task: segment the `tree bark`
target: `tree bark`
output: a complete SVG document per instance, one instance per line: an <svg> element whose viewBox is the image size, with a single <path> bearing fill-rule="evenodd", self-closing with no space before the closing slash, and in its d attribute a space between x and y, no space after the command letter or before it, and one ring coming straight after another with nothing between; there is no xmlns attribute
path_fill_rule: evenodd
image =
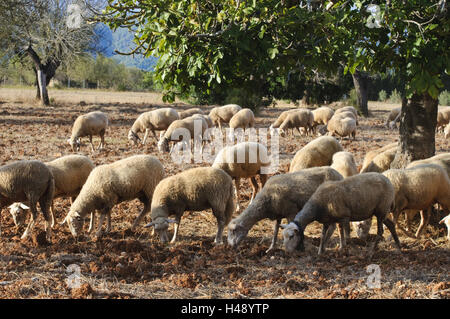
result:
<svg viewBox="0 0 450 319"><path fill-rule="evenodd" d="M369 115L368 108L368 87L369 83L367 75L357 70L355 70L355 71L352 75L354 86L357 94L358 106L357 106L362 115L366 117Z"/></svg>
<svg viewBox="0 0 450 319"><path fill-rule="evenodd" d="M403 168L413 161L428 158L434 156L435 152L435 131L437 119L438 100L432 98L427 94L420 95L414 94L409 100L403 98L402 103L402 108L400 118L400 125L399 130L400 136L399 149L390 167L393 168Z"/></svg>

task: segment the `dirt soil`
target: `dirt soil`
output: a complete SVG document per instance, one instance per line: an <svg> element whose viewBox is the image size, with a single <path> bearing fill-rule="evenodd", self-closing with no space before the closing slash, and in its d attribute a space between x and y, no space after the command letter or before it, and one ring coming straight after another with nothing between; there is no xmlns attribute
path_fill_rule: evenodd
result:
<svg viewBox="0 0 450 319"><path fill-rule="evenodd" d="M313 222L306 230L306 251L293 256L286 255L282 247L281 234L276 249L266 254L273 231L273 221L265 220L255 225L238 249L233 250L226 246L214 246L213 241L217 229L216 222L210 211L186 212L182 219L178 240L175 244L162 245L147 229L141 227L134 234L129 231L130 226L142 206L138 200L118 204L112 211L112 232L99 240L92 240L87 236L78 242L73 239L66 225L56 224L51 242L45 241L43 219L40 214L33 236L21 242L20 236L24 230L16 228L8 211L4 209L1 216L2 234L0 241L0 298L450 298L450 256L445 227L430 225L423 239L412 239L399 231L404 253L398 253L386 230L385 237L376 250L371 249L374 235L366 241L358 240L353 232L348 248L344 251L337 250L338 234L334 234L325 255L316 256L322 225ZM146 147L132 147L127 141L127 132L140 113L155 108L159 105L116 103L88 103L76 104L60 103L46 108L26 102L0 101L0 165L23 159L36 159L47 161L71 153L67 140L70 135L72 123L78 115L99 109L109 114L111 124L106 136L106 150L90 153L86 138L80 153L90 156L96 165L112 162L136 154L151 154L158 157L164 165L167 175L172 175L190 167L205 166L210 164L174 164L169 155L159 153L154 139L150 137ZM399 132L385 129L384 121L391 106L371 103L372 117L360 119L356 141L342 140L342 147L353 153L359 166L365 153L396 140ZM295 135L280 139L280 173L287 172L292 155L313 138ZM258 112L256 127L268 127L284 109L266 108ZM57 222L61 222L70 209L69 199L56 199L55 204ZM242 208L248 207L252 187L248 181L241 181L242 186L239 201ZM370 288L372 271L366 269L371 263L379 266L381 279L379 288ZM450 144L440 133L437 137L437 153L450 152ZM173 107L187 109L188 105L178 103ZM370 233L376 233L375 222ZM93 143L100 143L96 136ZM204 106L205 111L211 108Z"/></svg>

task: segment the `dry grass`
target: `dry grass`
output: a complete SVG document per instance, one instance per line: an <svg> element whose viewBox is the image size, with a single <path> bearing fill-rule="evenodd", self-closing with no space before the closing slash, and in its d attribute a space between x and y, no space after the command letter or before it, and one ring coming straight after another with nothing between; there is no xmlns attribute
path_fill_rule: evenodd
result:
<svg viewBox="0 0 450 319"><path fill-rule="evenodd" d="M99 241L83 240L76 244L66 226L56 225L51 246L36 246L32 240L21 241L18 235L24 230L15 228L6 209L1 216L2 232L0 251L0 298L449 298L450 278L448 273L450 260L449 245L445 239L446 228L430 226L424 239L412 239L399 233L404 249L402 254L397 253L388 235L376 251L370 249L373 236L366 242L352 238L347 251L339 252L336 248L339 239L334 235L326 253L320 257L316 255L322 226L314 222L306 231L306 253L287 257L278 242L278 248L268 254L264 252L270 244L273 222L265 219L253 227L237 251L212 245L217 223L210 211L192 213L186 212L181 222L178 243L164 246L143 227L135 234L131 234L128 229L142 205L136 200L117 205L112 212L113 232ZM70 153L66 140L70 132L73 121L79 114L98 109L108 113L112 123L106 134L107 150L90 154L88 146L82 147L81 153L90 156L96 165L143 153L157 156L163 164L168 176L189 168L208 164L174 164L169 155L159 153L152 137L145 147L130 147L126 138L128 130L140 112L161 106L157 96L144 93L145 101L136 100L135 94L92 91L50 91L56 102L49 109L25 101L33 96L33 92L0 89L0 165L21 159L39 159L45 161ZM343 149L353 153L360 165L366 152L399 139L398 133L384 128L384 119L393 105L369 103L372 117L360 119L356 141L342 140ZM289 163L295 152L313 138L302 136L289 136L280 140L280 173L287 171ZM71 289L66 285L67 267L71 264L80 265L82 288L77 290ZM283 110L276 108L265 108L257 115L256 126L267 128ZM367 285L368 274L365 267L375 263L381 267L381 289L370 289ZM70 206L68 199L57 199L55 203L57 221L62 221ZM244 180L239 200L242 208L248 207L250 197L250 183ZM436 145L437 153L450 152L450 143L438 134ZM43 232L42 216L39 218L35 233ZM178 109L190 106L176 104ZM87 105L78 105L82 99ZM375 224L370 232L375 233ZM206 111L211 107L202 106Z"/></svg>

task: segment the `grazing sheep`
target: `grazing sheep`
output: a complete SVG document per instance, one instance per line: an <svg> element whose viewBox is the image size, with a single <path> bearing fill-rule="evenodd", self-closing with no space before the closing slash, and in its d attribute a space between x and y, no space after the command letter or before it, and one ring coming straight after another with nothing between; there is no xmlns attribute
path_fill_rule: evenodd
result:
<svg viewBox="0 0 450 319"><path fill-rule="evenodd" d="M328 240L331 236L335 228L336 223L340 223L340 250L346 246L346 238L350 232L349 225L349 221L358 221L365 220L374 215L377 217L378 234L381 238L383 234L383 223L387 226L393 237L399 250L400 244L395 229L395 225L386 217L393 206L394 200L394 188L389 180L381 174L377 173L368 173L355 175L344 179L340 181L332 181L326 182L319 186L316 191L310 198L299 213L295 217L293 222L283 226L284 245L287 252L291 253L298 249L304 251L304 231L307 225L315 221L323 224L322 235L319 248L318 253L321 254Z"/></svg>
<svg viewBox="0 0 450 319"><path fill-rule="evenodd" d="M279 127L284 121L289 113L294 112L296 112L300 110L298 109L290 109L292 110L283 111L275 121L270 127L270 131L271 131L273 135L273 133L275 129L279 128Z"/></svg>
<svg viewBox="0 0 450 319"><path fill-rule="evenodd" d="M193 211L199 211L211 208L213 215L217 218L218 228L214 243L220 244L223 242L222 235L224 228L229 222L235 209L234 189L232 179L225 171L211 167L201 167L190 169L176 175L168 177L160 182L155 189L152 200L151 211L152 222L144 227L154 226L155 231L157 232L162 242L168 242L168 236L167 231L169 223L175 223L174 233L171 242L175 242L183 213L188 210ZM175 220L167 219L171 215L175 215Z"/></svg>
<svg viewBox="0 0 450 319"><path fill-rule="evenodd" d="M447 240L449 240L450 242L450 215L448 215L442 219L439 223L441 224L445 224L447 228Z"/></svg>
<svg viewBox="0 0 450 319"><path fill-rule="evenodd" d="M244 108L239 111L235 114L233 116L230 120L229 123L230 128L235 129L240 128L245 129L249 127L254 127L255 123L255 119L253 111L247 108Z"/></svg>
<svg viewBox="0 0 450 319"><path fill-rule="evenodd" d="M375 156L372 160L366 167L361 169L360 173L375 172L380 173L385 171L389 169L392 161L393 161L397 152L397 146L395 146Z"/></svg>
<svg viewBox="0 0 450 319"><path fill-rule="evenodd" d="M338 152L333 155L331 168L335 169L337 171L345 178L351 176L356 175L358 172L355 161L353 156L350 152L346 152L342 151L343 152Z"/></svg>
<svg viewBox="0 0 450 319"><path fill-rule="evenodd" d="M211 110L209 114L210 117L214 124L214 125L219 126L220 130L222 128L222 124L226 123L230 123L229 122L234 115L235 114L242 109L239 105L235 104L229 104L220 107L216 107Z"/></svg>
<svg viewBox="0 0 450 319"><path fill-rule="evenodd" d="M327 125L327 129L330 135L332 136L335 134L341 137L342 138L346 136L352 136L353 140L357 139L356 138L356 123L355 119L347 117L342 119L338 117L333 116L330 120Z"/></svg>
<svg viewBox="0 0 450 319"><path fill-rule="evenodd" d="M395 193L395 204L393 214L394 218L394 222L396 222L400 213L405 210L421 210L421 222L415 236L419 237L427 225L430 217L433 204L438 203L448 211L450 208L450 180L445 170L441 166L433 164L423 164L407 169L391 169L383 173L390 181L394 187Z"/></svg>
<svg viewBox="0 0 450 319"><path fill-rule="evenodd" d="M205 120L207 124L208 128L212 128L214 125L210 117L208 116L210 115L199 114L195 114L191 116L194 118L199 117L205 119Z"/></svg>
<svg viewBox="0 0 450 319"><path fill-rule="evenodd" d="M42 213L46 221L45 227L48 240L51 236L51 218L49 212L55 189L55 184L53 176L49 168L43 162L32 160L34 161L19 161L0 167L0 214L4 207L15 202L26 202L31 211L31 216L30 221L26 229L21 238L24 239L30 234L35 224L37 217L37 211L36 204L39 202ZM1 223L0 225L0 236L1 234Z"/></svg>
<svg viewBox="0 0 450 319"><path fill-rule="evenodd" d="M108 118L106 114L100 111L95 111L82 115L78 116L73 125L71 137L68 141L72 148L73 152L79 151L81 143L80 138L88 135L91 146L91 150L94 151L94 146L92 140L92 135L99 135L101 139L98 149L103 148L105 144L104 136L109 123Z"/></svg>
<svg viewBox="0 0 450 319"><path fill-rule="evenodd" d="M343 148L335 138L330 136L323 136L317 138L310 142L297 152L292 160L290 164L289 172L297 171L305 168L323 166L327 166L331 165L333 156L335 152L343 151Z"/></svg>
<svg viewBox="0 0 450 319"><path fill-rule="evenodd" d="M263 188L256 196L253 202L245 209L243 213L236 218L232 220L228 226L228 242L230 246L235 247L245 238L249 230L259 221L267 218L272 220L276 220L274 227L274 233L271 244L267 252L271 250L275 247L280 223L283 217L291 221L312 195L320 184L326 181L335 180L341 180L342 176L336 171L329 167L315 167L301 170L296 172L273 176L268 180Z"/></svg>
<svg viewBox="0 0 450 319"><path fill-rule="evenodd" d="M446 107L438 110L437 121L436 129L437 131L441 131L446 125L450 123L450 107Z"/></svg>
<svg viewBox="0 0 450 319"><path fill-rule="evenodd" d="M370 151L365 155L363 163L361 169L361 171L366 169L368 165L372 162L373 158L379 154L382 153L387 150L392 148L396 148L398 146L398 142L393 142L395 143L391 143L384 146L375 150Z"/></svg>
<svg viewBox="0 0 450 319"><path fill-rule="evenodd" d="M82 155L67 155L49 162L45 163L52 173L54 178L55 188L53 199L64 197L70 197L72 202L80 191L90 173L94 168L95 166L91 160L87 157ZM10 206L10 212L13 217L16 226L20 226L25 218L20 215L24 214L24 210L29 209L27 206L20 203L16 203ZM50 211L52 222L51 227L54 227L54 211L53 200L50 207Z"/></svg>
<svg viewBox="0 0 450 319"><path fill-rule="evenodd" d="M450 177L450 153L442 153L426 159L421 160L417 160L412 162L406 166L407 169L421 165L426 164L435 164L440 166L445 169L449 177Z"/></svg>
<svg viewBox="0 0 450 319"><path fill-rule="evenodd" d="M84 216L97 210L100 212L100 218L96 234L97 237L101 237L102 233L101 229L105 217L107 217L107 233L111 228L110 211L116 204L137 198L145 205L134 222L131 228L132 232L150 209L151 200L155 187L164 178L164 169L159 160L155 157L147 155L136 155L108 164L97 166L90 174L86 182L83 186L79 194L71 206L70 210L63 223L66 221L73 236L77 237L82 229ZM93 215L91 220L90 231L94 229Z"/></svg>
<svg viewBox="0 0 450 319"><path fill-rule="evenodd" d="M199 108L192 108L184 111L180 111L178 112L179 116L179 119L183 119L197 114L203 115L205 113Z"/></svg>
<svg viewBox="0 0 450 319"><path fill-rule="evenodd" d="M252 202L258 190L258 184L255 177L258 174L263 188L267 178L267 174L264 174L264 167L270 166L270 160L267 149L264 145L254 142L243 142L235 145L223 148L218 154L212 166L212 167L222 169L234 179L236 190L237 203L239 203L239 190L240 178L249 178L251 182L253 190L250 203ZM237 209L239 212L239 204L237 204Z"/></svg>
<svg viewBox="0 0 450 319"><path fill-rule="evenodd" d="M190 149L190 140L197 140L202 140L204 133L208 128L207 121L202 117L193 116L180 120L175 120L169 127L164 134L165 135L160 136L160 139L158 143L158 148L160 152L172 152L173 148L171 150L169 147L169 142L181 142L183 138L182 134L188 131L190 135L190 139L189 141L183 141L188 143ZM197 124L198 130L194 130Z"/></svg>
<svg viewBox="0 0 450 319"><path fill-rule="evenodd" d="M352 106L346 106L344 107L343 107L336 109L334 113L337 114L342 113L340 112L345 112L349 111L353 113L356 117L358 114L358 113L356 109Z"/></svg>
<svg viewBox="0 0 450 319"><path fill-rule="evenodd" d="M132 143L136 145L140 139L138 133L146 131L142 142L144 146L148 137L150 130L153 134L156 141L157 139L155 131L164 131L169 127L171 123L179 118L177 111L171 108L162 108L143 113L138 117L132 126L128 133L128 138Z"/></svg>
<svg viewBox="0 0 450 319"><path fill-rule="evenodd" d="M395 122L396 124L399 120L400 119L401 107L398 107L391 110L386 120L386 122L385 124L387 128L394 129L395 127Z"/></svg>
<svg viewBox="0 0 450 319"><path fill-rule="evenodd" d="M301 109L296 112L291 112L287 114L285 119L279 127L280 136L284 136L286 131L289 129L292 129L292 133L296 128L300 135L301 133L299 129L301 127L306 129L306 133L311 132L313 127L314 121L314 117L311 111L306 109Z"/></svg>
<svg viewBox="0 0 450 319"><path fill-rule="evenodd" d="M316 109L312 111L312 113L314 117L314 126L316 126L322 124L326 125L330 119L331 119L334 114L334 110L333 109L329 107L324 106Z"/></svg>

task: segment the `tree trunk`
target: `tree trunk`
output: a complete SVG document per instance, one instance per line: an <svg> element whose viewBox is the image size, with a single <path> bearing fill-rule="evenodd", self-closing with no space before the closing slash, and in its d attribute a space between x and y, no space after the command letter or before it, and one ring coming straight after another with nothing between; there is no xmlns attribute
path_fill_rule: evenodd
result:
<svg viewBox="0 0 450 319"><path fill-rule="evenodd" d="M422 95L415 94L409 99L402 98L402 108L400 118L400 126L399 130L400 136L399 148L390 168L403 168L413 161L428 158L434 156L435 152L435 129L437 120L438 100L432 98L427 94Z"/></svg>
<svg viewBox="0 0 450 319"><path fill-rule="evenodd" d="M367 75L357 70L355 70L355 71L352 75L353 81L357 96L357 102L359 111L361 112L363 116L367 117L369 115L368 108L368 87L369 83Z"/></svg>
<svg viewBox="0 0 450 319"><path fill-rule="evenodd" d="M37 70L38 83L41 99L41 104L46 106L50 105L50 103L47 88L47 77L46 73L42 70Z"/></svg>

